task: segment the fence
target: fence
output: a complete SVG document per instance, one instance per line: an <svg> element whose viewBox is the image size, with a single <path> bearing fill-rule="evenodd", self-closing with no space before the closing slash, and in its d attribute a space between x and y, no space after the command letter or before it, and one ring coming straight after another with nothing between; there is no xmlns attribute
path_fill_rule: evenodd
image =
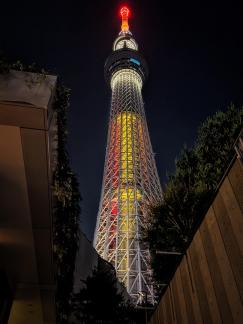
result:
<svg viewBox="0 0 243 324"><path fill-rule="evenodd" d="M240 159L235 159L220 185L216 196L186 253L176 271L155 311L150 320L150 324L175 323L182 324L186 323L190 324L211 323L243 323L243 166Z"/></svg>

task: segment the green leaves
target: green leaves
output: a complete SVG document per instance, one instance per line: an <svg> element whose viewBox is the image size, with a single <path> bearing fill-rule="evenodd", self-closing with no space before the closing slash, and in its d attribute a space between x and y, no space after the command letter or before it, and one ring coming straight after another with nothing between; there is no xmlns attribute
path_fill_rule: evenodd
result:
<svg viewBox="0 0 243 324"><path fill-rule="evenodd" d="M156 250L171 251L185 251L206 211L214 193L234 153L233 149L233 145L242 127L243 113L243 108L238 109L233 104L224 112L218 112L214 115L210 117L199 127L198 134L194 147L191 149L184 147L179 158L176 162L176 169L174 175L170 175L164 192L164 200L162 205L152 208L151 207L149 223L145 232L145 240L149 246L152 256L152 260L154 276L158 283L163 282L169 278L171 268L171 264L175 263L175 257L156 255Z"/></svg>
<svg viewBox="0 0 243 324"><path fill-rule="evenodd" d="M57 114L58 157L57 166L54 175L53 184L53 194L55 199L54 224L54 240L55 254L57 266L57 291L56 295L57 313L57 323L66 323L72 309L71 300L73 285L73 275L75 267L75 262L78 245L79 235L80 201L81 199L79 191L78 182L70 167L70 162L68 153L66 149L67 133L67 110L69 106L70 89L66 88L59 82L56 89L56 93L54 107Z"/></svg>

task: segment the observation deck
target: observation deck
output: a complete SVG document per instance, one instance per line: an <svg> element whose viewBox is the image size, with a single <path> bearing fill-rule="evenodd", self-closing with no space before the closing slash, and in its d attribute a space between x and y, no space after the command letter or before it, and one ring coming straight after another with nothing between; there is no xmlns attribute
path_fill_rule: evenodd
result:
<svg viewBox="0 0 243 324"><path fill-rule="evenodd" d="M113 74L119 70L124 69L130 69L134 70L139 73L144 83L148 76L148 69L147 64L145 60L142 55L136 50L135 50L128 48L123 48L112 52L107 59L105 63L104 69L105 79L108 84L110 84L110 81Z"/></svg>

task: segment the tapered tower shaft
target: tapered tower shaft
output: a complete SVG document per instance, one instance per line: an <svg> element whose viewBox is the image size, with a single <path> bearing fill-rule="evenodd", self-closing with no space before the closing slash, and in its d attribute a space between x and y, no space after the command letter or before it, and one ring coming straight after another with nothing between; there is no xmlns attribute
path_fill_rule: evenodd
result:
<svg viewBox="0 0 243 324"><path fill-rule="evenodd" d="M100 255L115 266L118 279L123 282L134 301L138 303L143 301L145 294L148 301L153 302L153 291L151 281L150 259L148 250L144 248L141 242L141 230L146 220L147 212L149 206L158 204L162 198L162 193L150 141L145 115L142 94L142 87L147 74L146 62L138 51L138 47L128 27L128 8L122 8L122 29L113 46L113 52L109 57L105 65L105 74L107 81L111 84L112 95L107 147L101 197L94 242L96 248Z"/></svg>

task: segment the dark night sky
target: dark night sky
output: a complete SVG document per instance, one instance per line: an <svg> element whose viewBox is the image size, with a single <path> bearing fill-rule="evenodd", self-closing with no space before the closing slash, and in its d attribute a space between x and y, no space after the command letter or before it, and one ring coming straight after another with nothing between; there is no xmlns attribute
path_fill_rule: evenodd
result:
<svg viewBox="0 0 243 324"><path fill-rule="evenodd" d="M131 30L142 52L146 58L150 69L149 79L144 88L144 97L147 119L152 143L156 158L158 170L162 183L166 183L166 173L174 169L174 161L184 144L192 145L195 138L198 125L209 115L233 102L237 105L243 105L243 40L242 8L235 1L212 1L209 7L205 1L175 1L135 0L121 3L128 3L132 9L132 17L130 23ZM69 113L69 149L72 165L79 178L82 200L82 227L88 238L92 239L98 208L103 169L109 111L109 90L104 82L103 73L104 62L111 50L112 44L119 31L120 23L118 12L121 1L52 1L48 3L32 1L32 6L25 2L13 1L8 5L1 4L0 23L1 30L0 41L0 48L10 60L21 60L26 63L35 62L61 76L67 86L72 89L71 105Z"/></svg>

